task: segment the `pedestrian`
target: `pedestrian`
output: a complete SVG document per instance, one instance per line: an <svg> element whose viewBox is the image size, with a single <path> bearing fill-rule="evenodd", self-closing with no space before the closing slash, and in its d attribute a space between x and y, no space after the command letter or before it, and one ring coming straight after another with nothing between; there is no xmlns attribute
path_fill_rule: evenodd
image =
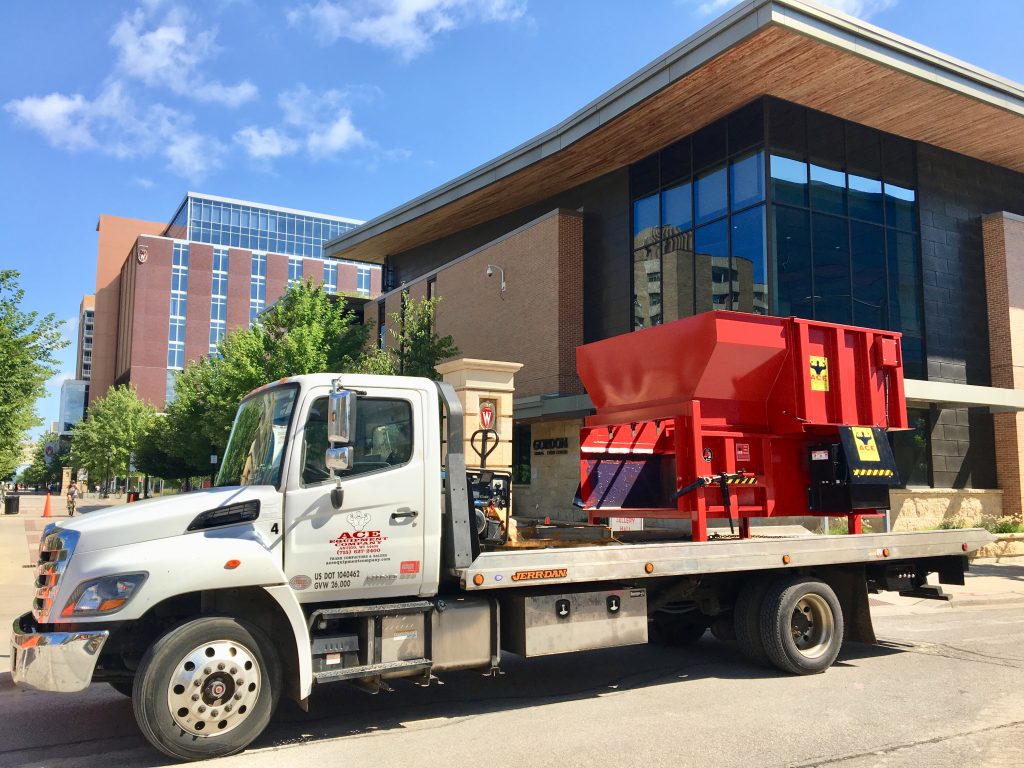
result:
<svg viewBox="0 0 1024 768"><path fill-rule="evenodd" d="M72 479L67 490L67 510L69 516L73 516L76 508L76 503L79 491L76 482Z"/></svg>

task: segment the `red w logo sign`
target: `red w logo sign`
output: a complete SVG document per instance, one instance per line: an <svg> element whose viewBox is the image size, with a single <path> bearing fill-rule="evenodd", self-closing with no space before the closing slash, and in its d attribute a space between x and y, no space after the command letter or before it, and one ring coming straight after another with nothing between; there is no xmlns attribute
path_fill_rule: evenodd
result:
<svg viewBox="0 0 1024 768"><path fill-rule="evenodd" d="M488 401L480 403L480 424L482 429L492 429L495 419L495 403Z"/></svg>

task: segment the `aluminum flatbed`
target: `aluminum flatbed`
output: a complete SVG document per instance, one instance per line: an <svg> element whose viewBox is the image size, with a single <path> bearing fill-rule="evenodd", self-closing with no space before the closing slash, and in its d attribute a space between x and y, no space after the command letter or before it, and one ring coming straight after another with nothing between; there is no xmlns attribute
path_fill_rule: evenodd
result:
<svg viewBox="0 0 1024 768"><path fill-rule="evenodd" d="M557 548L483 552L469 566L456 572L467 591L491 590L530 585L626 582L665 576L689 576L777 569L797 569L810 567L888 563L935 557L965 556L994 539L985 529L958 529L950 530L828 536L817 534L738 540L716 540L696 542L621 543L591 547Z"/></svg>

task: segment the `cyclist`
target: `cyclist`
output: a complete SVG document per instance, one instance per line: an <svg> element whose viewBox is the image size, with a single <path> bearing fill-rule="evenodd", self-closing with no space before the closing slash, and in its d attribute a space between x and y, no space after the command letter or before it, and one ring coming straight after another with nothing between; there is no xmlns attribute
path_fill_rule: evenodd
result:
<svg viewBox="0 0 1024 768"><path fill-rule="evenodd" d="M69 516L73 516L76 508L76 503L79 491L76 482L72 480L67 490L67 510Z"/></svg>

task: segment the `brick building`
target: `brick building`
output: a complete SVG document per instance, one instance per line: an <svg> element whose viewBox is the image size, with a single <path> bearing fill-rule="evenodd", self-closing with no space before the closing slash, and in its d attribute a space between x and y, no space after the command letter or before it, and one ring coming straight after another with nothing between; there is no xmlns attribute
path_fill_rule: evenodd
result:
<svg viewBox="0 0 1024 768"><path fill-rule="evenodd" d="M248 326L294 282L312 278L335 294L371 298L380 294L380 266L324 257L322 243L358 225L359 221L189 192L169 224L162 225L108 216L100 216L93 368L90 402L103 395L111 385L133 383L142 398L161 410L173 392L174 375L189 361L216 353L216 344L230 330Z"/></svg>
<svg viewBox="0 0 1024 768"><path fill-rule="evenodd" d="M381 263L386 291L369 316L385 322L400 301L400 289L444 297L437 321L467 356L522 362L515 401L517 498L527 507L571 499L580 419L591 406L574 372L573 346L720 307L901 330L913 431L895 437L901 473L912 490L894 493L894 513L922 522L1022 512L1019 452L1024 433L1021 373L1024 330L1011 320L1024 306L1016 281L1024 266L1024 88L833 10L794 0L748 0L553 128L508 153L326 244L328 255ZM569 443L563 455L540 449L553 439Z"/></svg>

